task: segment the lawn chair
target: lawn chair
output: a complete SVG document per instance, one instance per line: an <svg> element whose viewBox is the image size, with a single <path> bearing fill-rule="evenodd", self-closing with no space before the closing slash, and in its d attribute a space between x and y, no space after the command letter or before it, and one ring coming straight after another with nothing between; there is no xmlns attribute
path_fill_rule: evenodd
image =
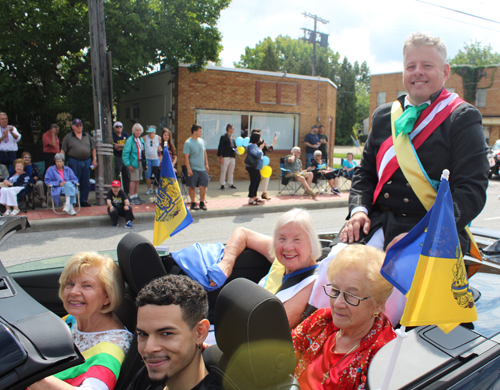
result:
<svg viewBox="0 0 500 390"><path fill-rule="evenodd" d="M62 210L64 206L65 202L63 200L63 196L65 199L65 195L61 192L60 205L56 206L53 198L51 194L51 191L53 186L48 184L47 189L47 202L48 204L52 204L52 208L55 214L65 214ZM79 190L79 183L77 183L76 186L76 195L75 193L78 208L74 210L78 213L79 212L81 208Z"/></svg>
<svg viewBox="0 0 500 390"><path fill-rule="evenodd" d="M340 191L344 190L349 192L352 184L352 177L343 167L340 171L339 180L339 189ZM341 166L343 166L344 160L342 157L341 162Z"/></svg>
<svg viewBox="0 0 500 390"><path fill-rule="evenodd" d="M289 195L295 195L300 188L302 188L301 183L297 182L290 170L284 168L285 160L287 156L280 158L280 168L281 172L280 177L278 183L278 195L281 195L283 191L287 190Z"/></svg>
<svg viewBox="0 0 500 390"><path fill-rule="evenodd" d="M321 170L313 170L311 171L314 175L314 177L312 183L311 189L316 190L320 193L327 193L330 191L330 187L328 183L328 181ZM323 162L326 166L326 162L324 159ZM314 157L311 161L311 163L314 159Z"/></svg>

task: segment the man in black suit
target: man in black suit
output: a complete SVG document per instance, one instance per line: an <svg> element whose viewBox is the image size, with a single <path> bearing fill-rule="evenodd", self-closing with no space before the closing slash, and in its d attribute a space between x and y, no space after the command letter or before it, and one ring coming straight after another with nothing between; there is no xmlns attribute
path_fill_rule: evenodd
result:
<svg viewBox="0 0 500 390"><path fill-rule="evenodd" d="M233 175L235 167L235 147L236 149L235 141L232 135L234 132L234 128L232 124L228 124L226 127L226 134L222 135L220 139L217 155L220 159L221 168L220 183L221 184L220 189L223 190L225 189L226 174L227 172L227 181L230 189L237 189L233 184Z"/></svg>

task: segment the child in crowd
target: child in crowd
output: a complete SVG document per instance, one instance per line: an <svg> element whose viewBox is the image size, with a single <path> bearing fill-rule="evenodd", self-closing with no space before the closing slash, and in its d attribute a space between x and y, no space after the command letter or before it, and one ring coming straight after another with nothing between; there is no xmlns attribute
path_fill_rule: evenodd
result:
<svg viewBox="0 0 500 390"><path fill-rule="evenodd" d="M112 227L118 227L119 225L118 220L119 216L125 217L126 223L124 228L133 228L132 221L134 218L130 204L129 200L124 192L121 188L121 184L119 180L114 180L111 184L111 189L108 191L106 201L108 207L107 211L112 221Z"/></svg>

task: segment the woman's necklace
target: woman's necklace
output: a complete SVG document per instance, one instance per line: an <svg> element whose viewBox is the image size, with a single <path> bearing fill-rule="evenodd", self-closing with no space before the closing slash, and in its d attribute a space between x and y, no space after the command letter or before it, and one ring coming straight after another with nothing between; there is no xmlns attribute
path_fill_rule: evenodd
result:
<svg viewBox="0 0 500 390"><path fill-rule="evenodd" d="M331 366L328 369L324 374L323 372L323 379L321 383L322 385L328 380L330 375L330 371L337 365L348 355L352 352L359 347L359 343L356 343L343 357ZM340 330L336 332L335 339L335 343L331 350L332 354L333 352L333 347L336 346L338 337Z"/></svg>

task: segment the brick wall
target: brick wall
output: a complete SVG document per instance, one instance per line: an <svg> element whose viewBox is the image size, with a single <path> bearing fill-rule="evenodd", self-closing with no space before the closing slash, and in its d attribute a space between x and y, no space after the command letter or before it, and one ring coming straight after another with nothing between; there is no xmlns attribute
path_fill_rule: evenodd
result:
<svg viewBox="0 0 500 390"><path fill-rule="evenodd" d="M320 81L316 78L290 75L277 77L266 72L253 71L249 73L244 72L210 69L197 73L190 73L186 67L179 67L173 92L176 115L174 122L177 130L176 146L181 155L184 143L190 136L190 129L195 120L195 109L210 109L223 110L284 113L299 114L299 146L303 148L303 140L313 124L324 124L328 130L330 122L334 124L336 104L336 88L330 83L324 79ZM272 178L276 178L280 175L279 158L288 154L290 150L276 150L266 155L270 158L270 165L273 170ZM210 174L214 176L212 180L219 180L220 174L220 163L215 150L209 150L208 155L210 170ZM244 156L236 156L235 180L248 180L248 174L245 169ZM260 84L260 95L256 96L257 89ZM182 165L183 157L178 160ZM278 91L277 82L281 84ZM319 106L318 103L318 88L319 90ZM330 140L331 145L335 140ZM266 140L269 144L272 140ZM274 103L267 104L261 102Z"/></svg>

